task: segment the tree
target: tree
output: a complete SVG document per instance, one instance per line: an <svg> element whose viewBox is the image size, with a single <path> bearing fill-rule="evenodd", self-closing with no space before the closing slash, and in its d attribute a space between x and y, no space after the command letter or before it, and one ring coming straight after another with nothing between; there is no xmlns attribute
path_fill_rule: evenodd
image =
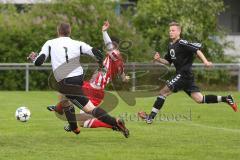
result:
<svg viewBox="0 0 240 160"><path fill-rule="evenodd" d="M70 23L72 27L72 38L83 41L104 51L101 29L102 24L105 20L109 20L111 27L109 31L110 36L118 37L122 43L120 43L120 50L124 56L129 61L143 61L148 56L147 52L150 48L147 40L143 38L141 34L137 33L134 27L130 25L128 19L122 16L117 16L114 11L116 3L106 0L105 1L99 0L62 0L54 3L27 5L23 6L23 11L19 12L14 5L8 4L0 4L0 63L13 62L26 62L26 56L32 51L40 52L41 46L49 39L56 38L56 26L62 21ZM9 90L12 89L23 89L23 74L16 71L9 73L0 73L0 80L1 84L0 89L4 88ZM31 72L31 89L47 89L47 82L48 72L40 72L42 73ZM10 82L9 79L15 81L14 83ZM10 77L15 77L14 80ZM44 78L46 81L42 82Z"/></svg>
<svg viewBox="0 0 240 160"><path fill-rule="evenodd" d="M46 4L36 4L32 6L25 5L24 12L18 13L13 5L0 5L0 21L1 19L0 28L1 29L0 36L0 52L2 55L0 61L3 62L25 62L25 57L31 50L38 51L46 40L56 37L56 26L62 21L69 22L72 26L72 38L84 41L95 47L102 49L103 43L101 31L101 27L104 20L109 20L111 24L110 35L117 37L122 41L129 41L131 44L130 48L125 49L124 46L120 46L124 50L122 50L128 57L130 61L140 61L144 59L146 50L150 50L147 40L143 39L141 35L135 31L135 29L131 26L126 18L122 16L117 16L114 11L115 3L107 1L95 0L62 0L56 3Z"/></svg>
<svg viewBox="0 0 240 160"><path fill-rule="evenodd" d="M217 15L225 9L223 0L139 0L137 4L137 11L136 15L133 20L135 25L139 31L143 33L144 37L150 38L150 44L157 50L162 51L160 52L166 51L169 42L168 35L168 24L172 21L176 21L180 23L183 27L183 38L193 42L199 42L203 44L203 51L210 59L214 59L214 61L224 61L223 48L229 46L228 42L224 41L224 37L225 33L223 29L217 26Z"/></svg>

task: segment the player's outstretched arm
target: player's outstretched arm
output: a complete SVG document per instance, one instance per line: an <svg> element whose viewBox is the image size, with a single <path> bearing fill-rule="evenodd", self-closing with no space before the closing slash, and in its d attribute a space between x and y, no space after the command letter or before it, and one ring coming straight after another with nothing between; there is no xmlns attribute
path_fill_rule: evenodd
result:
<svg viewBox="0 0 240 160"><path fill-rule="evenodd" d="M154 61L156 61L162 64L166 65L170 65L170 63L166 60L162 58L161 57L159 53L160 52L156 52L154 56Z"/></svg>
<svg viewBox="0 0 240 160"><path fill-rule="evenodd" d="M106 46L108 50L113 50L114 46L113 47L112 41L107 32L107 31L110 26L109 22L107 21L105 21L103 27L102 25L102 30L104 43Z"/></svg>
<svg viewBox="0 0 240 160"><path fill-rule="evenodd" d="M35 66L40 66L45 62L48 57L51 50L51 48L48 40L43 46L39 54L35 53L36 52L31 52L27 58L29 60L33 63L34 63Z"/></svg>
<svg viewBox="0 0 240 160"><path fill-rule="evenodd" d="M213 65L212 62L208 61L204 54L203 55L202 51L198 50L197 53L198 58L203 62L206 67L211 67Z"/></svg>

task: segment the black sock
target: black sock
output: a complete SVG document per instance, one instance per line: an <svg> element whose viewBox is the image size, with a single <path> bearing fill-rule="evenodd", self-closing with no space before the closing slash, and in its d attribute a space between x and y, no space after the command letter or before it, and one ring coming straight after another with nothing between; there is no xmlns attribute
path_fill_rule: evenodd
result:
<svg viewBox="0 0 240 160"><path fill-rule="evenodd" d="M76 120L75 110L74 106L70 106L68 107L64 107L63 110L70 126L71 130L76 130L78 128Z"/></svg>
<svg viewBox="0 0 240 160"><path fill-rule="evenodd" d="M222 96L221 99L222 102L227 102L227 96Z"/></svg>
<svg viewBox="0 0 240 160"><path fill-rule="evenodd" d="M203 98L203 102L201 103L218 103L219 102L218 98L219 100L218 96L214 95L205 95Z"/></svg>
<svg viewBox="0 0 240 160"><path fill-rule="evenodd" d="M157 114L162 107L165 101L165 97L164 96L161 96L157 97L157 98L153 106L152 111L149 116L150 118L154 119Z"/></svg>
<svg viewBox="0 0 240 160"><path fill-rule="evenodd" d="M117 126L117 123L115 118L110 116L106 111L99 107L98 107L94 109L93 108L92 114L93 116L103 122L112 126Z"/></svg>

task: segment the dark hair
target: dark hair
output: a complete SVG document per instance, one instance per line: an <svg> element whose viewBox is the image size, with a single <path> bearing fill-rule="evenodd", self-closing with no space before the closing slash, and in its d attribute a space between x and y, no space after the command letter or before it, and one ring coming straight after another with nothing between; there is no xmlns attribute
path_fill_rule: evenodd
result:
<svg viewBox="0 0 240 160"><path fill-rule="evenodd" d="M114 36L111 36L111 39L114 45L119 45L119 41L120 42L118 38Z"/></svg>
<svg viewBox="0 0 240 160"><path fill-rule="evenodd" d="M69 23L60 23L57 28L58 32L59 35L64 36L70 36L71 32L71 27Z"/></svg>
<svg viewBox="0 0 240 160"><path fill-rule="evenodd" d="M169 22L169 27L173 26L177 26L181 31L182 29L182 28L180 24L174 21L170 23Z"/></svg>

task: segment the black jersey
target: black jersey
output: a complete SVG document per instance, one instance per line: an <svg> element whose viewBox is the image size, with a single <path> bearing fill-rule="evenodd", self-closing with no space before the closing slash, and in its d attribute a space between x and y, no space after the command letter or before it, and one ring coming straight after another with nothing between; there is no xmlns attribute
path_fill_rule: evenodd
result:
<svg viewBox="0 0 240 160"><path fill-rule="evenodd" d="M170 64L173 63L176 69L176 73L179 74L180 74L185 77L188 77L193 75L192 72L192 66L195 55L196 52L201 48L201 44L197 43L189 43L189 42L185 40L179 39L174 43L170 43L168 47L168 52L164 57Z"/></svg>

